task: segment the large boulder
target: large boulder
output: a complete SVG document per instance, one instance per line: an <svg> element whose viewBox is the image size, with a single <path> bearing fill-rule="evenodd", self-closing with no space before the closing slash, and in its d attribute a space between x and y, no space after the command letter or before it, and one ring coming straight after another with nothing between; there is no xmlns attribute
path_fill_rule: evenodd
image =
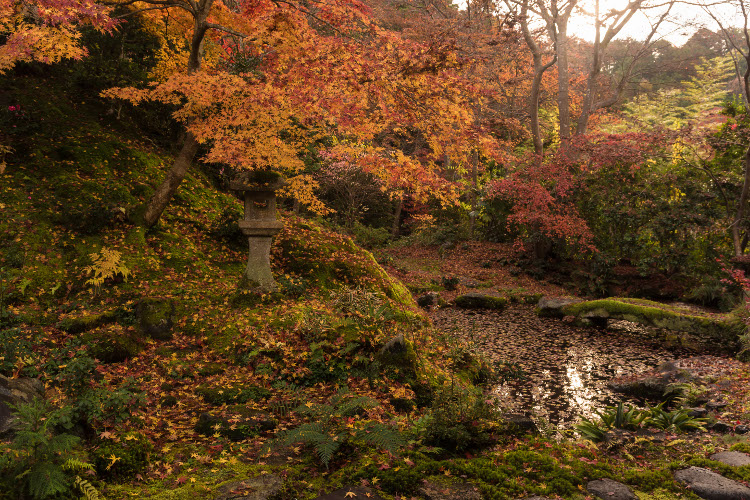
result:
<svg viewBox="0 0 750 500"><path fill-rule="evenodd" d="M750 488L730 479L724 477L707 469L696 467L689 467L689 468L676 471L674 475L675 479L700 497L709 500L750 500Z"/></svg>
<svg viewBox="0 0 750 500"><path fill-rule="evenodd" d="M0 436L13 430L15 419L12 413L12 406L31 403L34 399L41 398L44 392L44 385L39 379L31 378L23 378L13 379L0 375Z"/></svg>

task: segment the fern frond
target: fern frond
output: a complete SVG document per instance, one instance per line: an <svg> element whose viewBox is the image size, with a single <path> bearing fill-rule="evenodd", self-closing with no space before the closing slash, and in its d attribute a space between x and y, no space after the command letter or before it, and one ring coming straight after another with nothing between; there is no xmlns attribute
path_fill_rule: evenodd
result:
<svg viewBox="0 0 750 500"><path fill-rule="evenodd" d="M102 285L106 279L116 277L119 273L126 281L131 272L125 265L121 258L121 253L115 250L103 247L100 253L94 253L90 254L93 264L85 267L84 270L87 274L94 275L85 282L98 287Z"/></svg>
<svg viewBox="0 0 750 500"><path fill-rule="evenodd" d="M69 484L66 476L60 467L51 463L39 463L32 468L26 479L31 497L36 500L42 500L65 492L69 489Z"/></svg>
<svg viewBox="0 0 750 500"><path fill-rule="evenodd" d="M342 416L353 416L361 411L377 407L379 403L373 399L365 396L358 396L344 401L338 408L338 414Z"/></svg>
<svg viewBox="0 0 750 500"><path fill-rule="evenodd" d="M103 500L103 497L93 485L88 481L77 476L75 481L74 486L78 488L84 496L86 500Z"/></svg>
<svg viewBox="0 0 750 500"><path fill-rule="evenodd" d="M355 433L355 437L392 453L396 452L398 448L406 444L400 432L383 424L372 423Z"/></svg>
<svg viewBox="0 0 750 500"><path fill-rule="evenodd" d="M316 453L323 464L327 469L330 461L336 451L337 451L341 444L341 435L338 435L339 439L335 440L330 436L326 435L323 439L323 437L316 442L314 448Z"/></svg>
<svg viewBox="0 0 750 500"><path fill-rule="evenodd" d="M74 458L70 458L64 462L62 466L62 469L76 472L86 470L93 470L94 466L91 464Z"/></svg>

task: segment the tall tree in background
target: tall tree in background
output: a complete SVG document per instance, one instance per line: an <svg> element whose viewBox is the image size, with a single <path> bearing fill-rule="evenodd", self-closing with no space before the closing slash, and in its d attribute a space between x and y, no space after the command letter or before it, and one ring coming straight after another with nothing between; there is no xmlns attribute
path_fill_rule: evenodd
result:
<svg viewBox="0 0 750 500"><path fill-rule="evenodd" d="M745 70L741 75L741 91L745 114L750 113L750 34L748 30L750 23L750 3L746 0L734 0L726 3L735 8L735 18L742 20L743 26L742 37L737 37L730 23L725 20L719 10L710 4L704 4L704 10L714 20L725 37L725 41L732 49L732 55L735 67L740 78L740 62L744 63ZM737 202L736 214L731 226L731 232L735 257L740 257L744 255L745 247L742 236L743 227L746 223L748 198L750 198L750 144L748 144L743 161L744 177L740 196Z"/></svg>
<svg viewBox="0 0 750 500"><path fill-rule="evenodd" d="M542 63L543 52L538 37L531 36L530 26L534 16L543 22L552 47L557 69L557 96L559 135L563 144L569 143L572 134L586 134L591 115L596 111L614 105L621 97L637 60L647 54L658 29L669 16L674 0L657 4L660 10L640 48L615 81L604 91L600 82L605 53L608 47L637 13L653 8L646 0L632 0L623 8L601 12L599 0L595 0L592 23L595 27L595 38L591 50L582 105L573 133L573 114L570 95L571 67L570 53L572 40L568 33L568 27L573 14L580 8L578 0L505 0L506 5L519 19L523 28L526 42L534 58L535 80L552 65L552 61ZM535 110L531 109L535 149L538 154L541 150L541 144L534 118ZM533 108L536 97L532 90L530 101Z"/></svg>

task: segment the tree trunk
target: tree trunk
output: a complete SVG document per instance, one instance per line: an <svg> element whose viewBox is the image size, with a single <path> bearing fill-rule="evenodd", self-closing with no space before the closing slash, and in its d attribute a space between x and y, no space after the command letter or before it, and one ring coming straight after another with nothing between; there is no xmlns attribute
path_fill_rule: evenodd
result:
<svg viewBox="0 0 750 500"><path fill-rule="evenodd" d="M600 1L596 0L595 5L595 38L593 50L593 57L591 69L587 81L587 86L581 111L577 124L576 135L582 135L586 133L589 119L593 104L596 82L596 80L601 70L601 31L599 19L599 13Z"/></svg>
<svg viewBox="0 0 750 500"><path fill-rule="evenodd" d="M400 230L400 223L401 215L403 207L403 197L398 197L395 202L394 213L394 218L391 229L391 235L394 239L398 237Z"/></svg>
<svg viewBox="0 0 750 500"><path fill-rule="evenodd" d="M543 52L541 48L534 39L529 29L527 16L528 10L528 0L522 3L520 17L523 36L526 44L533 56L534 72L528 104L532 137L535 152L540 158L543 154L543 144L541 133L539 118L539 101L541 89L541 84L544 72L552 66L556 61L556 56L547 64L543 66Z"/></svg>
<svg viewBox="0 0 750 500"><path fill-rule="evenodd" d="M558 78L558 100L559 122L559 133L562 144L569 143L571 135L570 103L569 94L568 44L567 33L567 19L562 18L557 21L557 38L556 42L557 54Z"/></svg>
<svg viewBox="0 0 750 500"><path fill-rule="evenodd" d="M476 216L478 197L478 165L479 157L478 150L475 149L472 155L472 159L471 164L472 168L471 172L472 184L470 194L470 203L471 207L470 218L470 239L475 240Z"/></svg>
<svg viewBox="0 0 750 500"><path fill-rule="evenodd" d="M165 179L157 189L147 204L143 220L144 225L149 228L155 225L187 173L198 150L198 141L192 133L186 129L182 146L176 158ZM208 29L207 19L214 0L203 0L196 6L198 10L193 12L194 20L194 26L190 46L190 53L188 59L187 74L191 75L200 69L203 50L203 40Z"/></svg>
<svg viewBox="0 0 750 500"><path fill-rule="evenodd" d="M198 143L194 136L189 132L187 132L181 149L166 177L153 194L147 205L143 220L145 227L152 227L157 223L164 210L168 205L174 194L187 173L198 148Z"/></svg>
<svg viewBox="0 0 750 500"><path fill-rule="evenodd" d="M745 216L745 210L750 192L750 145L745 153L744 164L744 180L740 198L738 202L736 217L732 224L731 228L735 257L739 257L743 255L741 231L740 226Z"/></svg>

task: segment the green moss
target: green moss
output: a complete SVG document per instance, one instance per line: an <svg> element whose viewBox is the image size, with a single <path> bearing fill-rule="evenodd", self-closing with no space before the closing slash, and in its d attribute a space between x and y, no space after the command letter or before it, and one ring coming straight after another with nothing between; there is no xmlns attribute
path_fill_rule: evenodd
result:
<svg viewBox="0 0 750 500"><path fill-rule="evenodd" d="M625 483L640 491L649 492L663 488L668 485L675 484L674 489L677 490L676 485L673 480L671 470L631 470L626 472L623 477Z"/></svg>
<svg viewBox="0 0 750 500"><path fill-rule="evenodd" d="M66 318L58 323L57 327L65 332L73 334L85 332L116 321L117 317L114 311L108 311L103 313L83 316L76 318Z"/></svg>
<svg viewBox="0 0 750 500"><path fill-rule="evenodd" d="M584 319L609 318L629 321L656 327L698 334L721 343L736 343L738 332L738 324L730 318L723 317L716 319L685 314L678 310L666 306L654 307L656 303L648 301L637 300L603 299L572 304L562 309L564 315L573 316Z"/></svg>
<svg viewBox="0 0 750 500"><path fill-rule="evenodd" d="M380 292L404 308L417 308L411 295L401 283L391 278L376 261L371 253L356 246L349 237L328 231L309 221L303 221L295 216L286 216L284 230L275 238L272 250L273 262L278 274L287 274L305 278L312 286L316 286L324 290L355 287L361 287L369 291Z"/></svg>
<svg viewBox="0 0 750 500"><path fill-rule="evenodd" d="M504 310L508 303L508 298L487 295L476 293L467 293L469 294L462 295L453 300L456 307L467 309L483 309Z"/></svg>
<svg viewBox="0 0 750 500"><path fill-rule="evenodd" d="M212 362L206 364L198 370L198 374L202 376L211 376L221 374L225 372L225 365L221 363L216 363Z"/></svg>
<svg viewBox="0 0 750 500"><path fill-rule="evenodd" d="M735 451L750 454L750 442L740 442L732 445L730 449L731 451Z"/></svg>

